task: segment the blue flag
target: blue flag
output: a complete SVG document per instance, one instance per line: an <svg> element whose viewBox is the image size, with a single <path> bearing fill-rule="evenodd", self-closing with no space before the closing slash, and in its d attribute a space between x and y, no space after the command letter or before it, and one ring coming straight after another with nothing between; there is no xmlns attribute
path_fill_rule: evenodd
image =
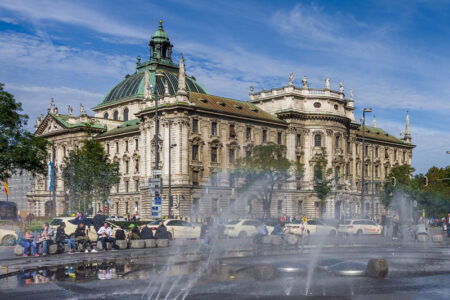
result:
<svg viewBox="0 0 450 300"><path fill-rule="evenodd" d="M54 166L52 162L50 160L49 164L50 168L50 179L49 190L52 191L53 189L54 181L53 183Z"/></svg>

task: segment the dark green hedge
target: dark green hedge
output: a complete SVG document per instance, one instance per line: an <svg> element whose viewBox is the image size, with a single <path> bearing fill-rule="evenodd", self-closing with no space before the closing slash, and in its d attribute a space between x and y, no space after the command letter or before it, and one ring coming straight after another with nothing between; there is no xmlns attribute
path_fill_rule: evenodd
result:
<svg viewBox="0 0 450 300"><path fill-rule="evenodd" d="M151 221L110 221L110 222L119 226L122 228L127 229L129 228L129 225L133 224L137 226L141 226L142 225L151 223Z"/></svg>

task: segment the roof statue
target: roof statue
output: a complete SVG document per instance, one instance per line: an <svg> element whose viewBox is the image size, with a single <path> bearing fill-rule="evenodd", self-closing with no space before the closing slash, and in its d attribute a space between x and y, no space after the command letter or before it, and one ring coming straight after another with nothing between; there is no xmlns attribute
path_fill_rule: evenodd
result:
<svg viewBox="0 0 450 300"><path fill-rule="evenodd" d="M183 54L181 52L179 67L178 86L177 95L183 95L183 96L187 95L186 88L185 69Z"/></svg>
<svg viewBox="0 0 450 300"><path fill-rule="evenodd" d="M302 81L303 88L308 88L308 86L307 77L305 76L303 76Z"/></svg>
<svg viewBox="0 0 450 300"><path fill-rule="evenodd" d="M331 78L327 77L325 79L325 89L331 90L330 89L330 79Z"/></svg>
<svg viewBox="0 0 450 300"><path fill-rule="evenodd" d="M49 113L55 114L58 112L55 112L56 107L55 104L54 98L51 98L50 109L49 108Z"/></svg>
<svg viewBox="0 0 450 300"><path fill-rule="evenodd" d="M406 120L406 125L404 138L405 142L410 143L411 143L411 141L410 126L409 111L407 111Z"/></svg>
<svg viewBox="0 0 450 300"><path fill-rule="evenodd" d="M71 106L69 104L68 109L68 115L71 116L73 115L73 110Z"/></svg>
<svg viewBox="0 0 450 300"><path fill-rule="evenodd" d="M56 114L57 116L58 112L58 107L55 107L54 110L54 114Z"/></svg>
<svg viewBox="0 0 450 300"><path fill-rule="evenodd" d="M376 128L377 127L376 124L376 117L374 114L373 119L373 127Z"/></svg>
<svg viewBox="0 0 450 300"><path fill-rule="evenodd" d="M84 104L80 104L80 115L86 115L86 111L83 105Z"/></svg>
<svg viewBox="0 0 450 300"><path fill-rule="evenodd" d="M140 55L137 56L137 60L136 64L139 65L141 63L141 59Z"/></svg>
<svg viewBox="0 0 450 300"><path fill-rule="evenodd" d="M250 93L253 93L254 91L254 86L250 86ZM291 72L291 74L292 74L292 73Z"/></svg>
<svg viewBox="0 0 450 300"><path fill-rule="evenodd" d="M350 89L350 100L353 100L353 91L354 90ZM343 87L342 88L343 90Z"/></svg>
<svg viewBox="0 0 450 300"><path fill-rule="evenodd" d="M289 86L293 86L294 84L293 85L294 80L294 76L292 72L289 74Z"/></svg>
<svg viewBox="0 0 450 300"><path fill-rule="evenodd" d="M339 89L341 93L344 93L344 86L342 82L340 82L339 85Z"/></svg>
<svg viewBox="0 0 450 300"><path fill-rule="evenodd" d="M149 71L148 69L145 70L144 81L144 88L143 92L144 96L144 100L148 100L151 99L150 79Z"/></svg>

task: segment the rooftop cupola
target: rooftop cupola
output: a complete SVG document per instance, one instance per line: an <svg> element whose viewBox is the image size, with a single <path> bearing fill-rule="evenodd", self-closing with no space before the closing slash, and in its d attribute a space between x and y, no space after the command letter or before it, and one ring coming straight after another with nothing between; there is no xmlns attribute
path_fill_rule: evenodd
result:
<svg viewBox="0 0 450 300"><path fill-rule="evenodd" d="M162 20L160 20L158 29L154 32L149 43L150 49L150 56L151 60L168 60L171 62L172 49L173 45L170 42L169 38L167 34L164 30L162 24Z"/></svg>

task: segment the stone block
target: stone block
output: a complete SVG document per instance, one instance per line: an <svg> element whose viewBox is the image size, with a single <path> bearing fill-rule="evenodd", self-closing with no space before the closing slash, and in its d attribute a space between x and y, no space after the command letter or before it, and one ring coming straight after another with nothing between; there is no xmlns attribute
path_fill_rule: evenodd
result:
<svg viewBox="0 0 450 300"><path fill-rule="evenodd" d="M368 263L366 271L368 276L373 278L377 278L382 279L380 278L385 278L388 272L388 265L385 259L370 259Z"/></svg>
<svg viewBox="0 0 450 300"><path fill-rule="evenodd" d="M273 245L277 246L282 245L283 241L281 237L281 236L276 235L272 235L271 237L270 235L272 245Z"/></svg>
<svg viewBox="0 0 450 300"><path fill-rule="evenodd" d="M155 248L156 246L156 240L154 239L147 239L143 241L146 243L145 244L145 248Z"/></svg>
<svg viewBox="0 0 450 300"><path fill-rule="evenodd" d="M268 235L269 236L263 236L262 241L263 244L271 244L272 242L272 237Z"/></svg>
<svg viewBox="0 0 450 300"><path fill-rule="evenodd" d="M168 247L169 243L169 240L167 239L156 239L156 245L159 249L160 248Z"/></svg>
<svg viewBox="0 0 450 300"><path fill-rule="evenodd" d="M417 235L417 241L420 242L427 242L428 238L428 236L426 235L419 234L421 235Z"/></svg>
<svg viewBox="0 0 450 300"><path fill-rule="evenodd" d="M443 241L443 236L440 234L436 234L432 235L432 241L436 243L442 243Z"/></svg>
<svg viewBox="0 0 450 300"><path fill-rule="evenodd" d="M290 235L289 233L285 235L285 239L288 244L291 245L297 245L298 243L298 239L299 239L297 235L291 234Z"/></svg>
<svg viewBox="0 0 450 300"><path fill-rule="evenodd" d="M266 281L267 280L271 280L275 278L277 274L277 271L274 266L270 265L266 265L262 264L263 265L258 265L254 266L251 270L255 279L260 280Z"/></svg>
<svg viewBox="0 0 450 300"><path fill-rule="evenodd" d="M133 249L140 249L145 247L145 241L143 240L130 240L130 248Z"/></svg>
<svg viewBox="0 0 450 300"><path fill-rule="evenodd" d="M121 249L126 249L128 248L128 244L127 240L118 240L116 241L116 245L119 249L123 250Z"/></svg>
<svg viewBox="0 0 450 300"><path fill-rule="evenodd" d="M56 254L58 249L57 244L52 244L48 246L48 254Z"/></svg>
<svg viewBox="0 0 450 300"><path fill-rule="evenodd" d="M103 246L101 242L102 241L97 241L97 250L101 251L103 250ZM106 246L107 250L111 250L112 248L112 244L110 242L106 242Z"/></svg>
<svg viewBox="0 0 450 300"><path fill-rule="evenodd" d="M23 254L24 249L21 245L17 244L14 249L14 254L18 256L22 256Z"/></svg>

